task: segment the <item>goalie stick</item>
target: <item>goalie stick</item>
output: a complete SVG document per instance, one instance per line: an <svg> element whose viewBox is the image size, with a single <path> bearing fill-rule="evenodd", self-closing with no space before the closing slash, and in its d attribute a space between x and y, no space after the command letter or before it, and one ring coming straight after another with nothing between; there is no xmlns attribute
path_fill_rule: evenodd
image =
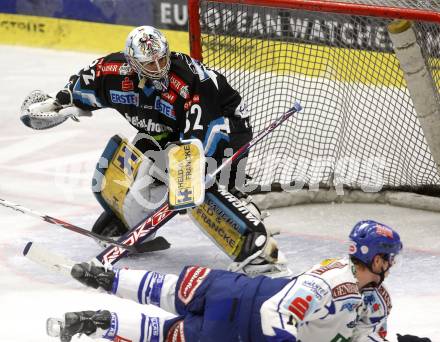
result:
<svg viewBox="0 0 440 342"><path fill-rule="evenodd" d="M155 212L136 227L122 236L118 241L130 245L141 243L178 213L176 211L172 211L169 207L168 203L166 200ZM253 146L257 143L294 114L298 112L302 109L301 105L297 102L295 102L292 108L283 114L267 127L261 131L252 139L238 150L231 157L226 160L214 171L206 176L206 183L209 183L209 180L213 180L218 173L225 167L238 159ZM103 251L93 260L105 265L108 264L114 264L128 253L126 250L117 246L110 246Z"/></svg>
<svg viewBox="0 0 440 342"><path fill-rule="evenodd" d="M179 212L170 210L166 199L163 204L142 222L118 239L117 243L127 246L131 246L139 244L144 241ZM238 159L253 146L257 143L294 114L302 109L299 103L295 102L292 108L283 114L267 127L261 131L252 139L238 150L231 157L226 160L213 172L206 177L207 183L215 178L215 175L228 165ZM114 244L106 248L91 261L98 262L104 265L114 264L128 253L127 249Z"/></svg>

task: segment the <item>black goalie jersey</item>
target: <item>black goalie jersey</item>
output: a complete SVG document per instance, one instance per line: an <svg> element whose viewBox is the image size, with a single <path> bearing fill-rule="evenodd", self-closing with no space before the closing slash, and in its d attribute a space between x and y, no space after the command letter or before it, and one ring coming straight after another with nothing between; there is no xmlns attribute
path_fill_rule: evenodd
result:
<svg viewBox="0 0 440 342"><path fill-rule="evenodd" d="M119 52L97 59L77 74L71 77L68 86L72 92L75 105L84 109L93 110L108 107L114 108L140 132L150 134L163 147L167 142L181 139L196 138L202 141L206 156L213 156L219 163L224 156L224 148L231 147L235 150L251 139L252 135L248 117L249 113L240 95L227 82L224 76L186 55L179 53L172 53L170 71L167 79L161 82L142 79L130 68L123 54ZM152 146L137 146L144 151Z"/></svg>

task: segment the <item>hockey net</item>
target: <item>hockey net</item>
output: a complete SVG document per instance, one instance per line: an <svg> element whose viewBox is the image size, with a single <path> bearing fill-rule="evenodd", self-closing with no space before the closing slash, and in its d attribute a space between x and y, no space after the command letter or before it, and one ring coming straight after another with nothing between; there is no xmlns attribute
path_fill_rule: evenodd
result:
<svg viewBox="0 0 440 342"><path fill-rule="evenodd" d="M284 124L253 149L248 159L247 171L260 190L269 191L279 188L290 191L305 188L336 189L338 195L352 188L377 195L379 190L401 190L439 195L440 177L422 130L387 30L387 25L396 18L412 19L417 39L436 88L436 96L440 104L438 87L440 83L440 4L435 1L369 0L360 1L234 0L199 1L190 0L189 5L191 54L209 66L223 73L245 99L251 110L251 122L256 132L267 126L275 118L290 108L296 99L304 108L303 112Z"/></svg>

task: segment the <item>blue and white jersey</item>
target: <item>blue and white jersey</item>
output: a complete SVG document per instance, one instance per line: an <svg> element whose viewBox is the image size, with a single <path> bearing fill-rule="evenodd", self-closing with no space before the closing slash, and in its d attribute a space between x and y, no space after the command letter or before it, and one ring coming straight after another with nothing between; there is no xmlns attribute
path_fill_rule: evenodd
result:
<svg viewBox="0 0 440 342"><path fill-rule="evenodd" d="M390 297L383 285L377 288L367 288L359 290L355 276L354 266L348 258L328 260L315 266L308 271L295 278L280 291L264 302L260 308L262 331L268 341L273 342L289 341L316 342L342 342L385 341L386 331L386 319L391 307Z"/></svg>
<svg viewBox="0 0 440 342"><path fill-rule="evenodd" d="M391 301L388 293L384 287L358 289L354 266L349 259L332 259L315 266L308 271L291 279L281 278L273 279L263 276L251 278L241 274L199 266L186 266L179 276L165 275L149 271L121 270L117 272L112 292L119 296L133 300L143 304L154 304L171 313L168 317L158 317L150 314L147 305L143 314L125 316L119 313L115 314L115 328L106 332L107 336L120 336L129 341L151 342L170 341L223 342L368 342L384 342L386 334L386 319L391 308Z"/></svg>

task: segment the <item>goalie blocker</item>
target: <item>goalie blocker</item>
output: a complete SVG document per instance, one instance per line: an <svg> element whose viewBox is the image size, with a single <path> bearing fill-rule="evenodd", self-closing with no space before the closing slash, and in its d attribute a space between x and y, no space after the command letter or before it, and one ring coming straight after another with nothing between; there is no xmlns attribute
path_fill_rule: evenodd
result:
<svg viewBox="0 0 440 342"><path fill-rule="evenodd" d="M286 265L286 260L278 248L276 242L269 234L261 219L261 215L257 207L242 192L236 197L225 189L214 186L205 192L205 201L197 207L188 210L190 216L194 223L222 250L234 261L229 269L233 271L241 271L251 276L263 273L269 276L276 277L291 275Z"/></svg>

